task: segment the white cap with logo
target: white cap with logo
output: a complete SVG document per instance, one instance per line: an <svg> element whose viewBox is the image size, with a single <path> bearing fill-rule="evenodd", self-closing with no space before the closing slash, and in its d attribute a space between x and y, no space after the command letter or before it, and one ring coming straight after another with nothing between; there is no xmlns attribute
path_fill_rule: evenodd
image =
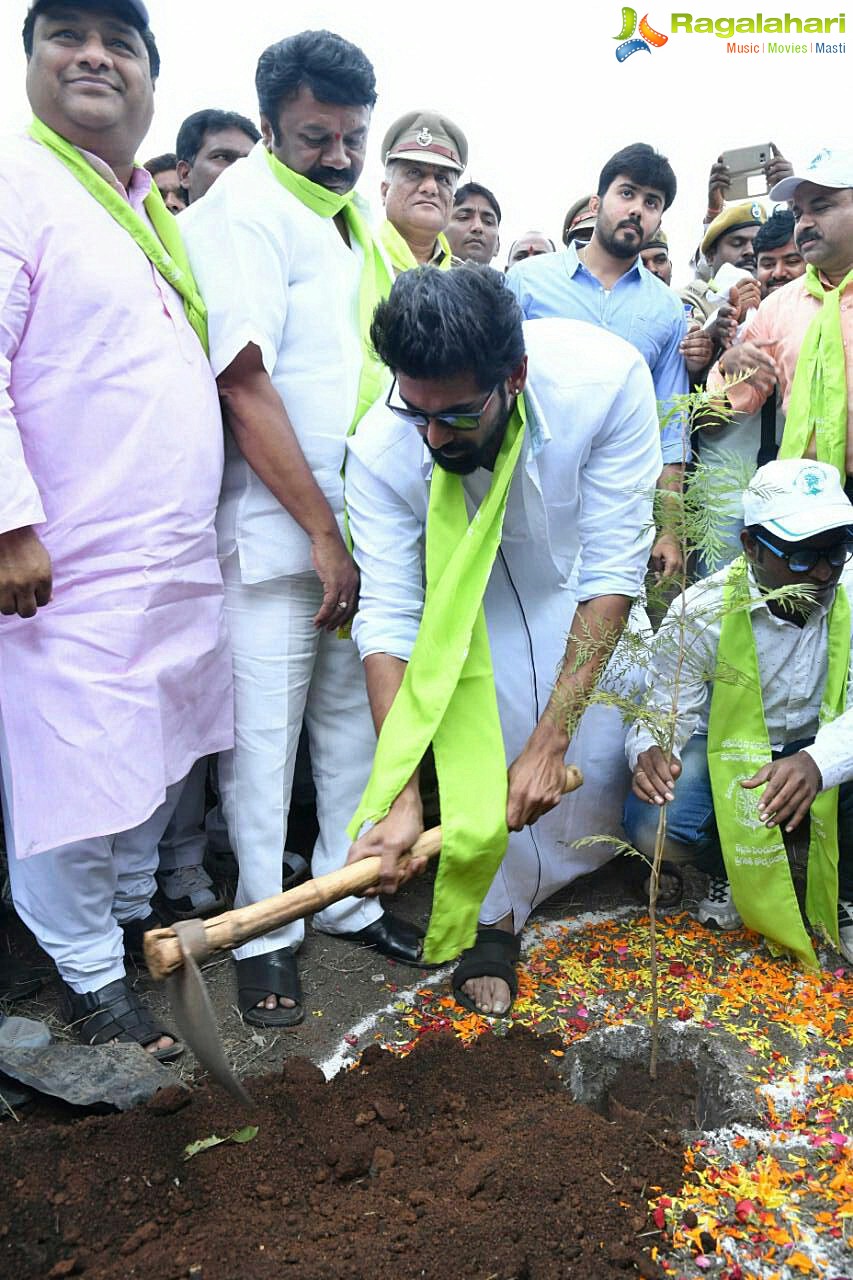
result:
<svg viewBox="0 0 853 1280"><path fill-rule="evenodd" d="M743 512L745 526L761 525L783 540L795 542L838 528L853 525L853 505L847 497L841 484L837 467L810 459L785 459L770 462L758 469L743 494Z"/></svg>
<svg viewBox="0 0 853 1280"><path fill-rule="evenodd" d="M825 147L812 159L801 175L793 175L775 184L769 193L770 200L783 201L792 199L797 187L804 182L809 182L819 186L838 189L853 188L853 151Z"/></svg>

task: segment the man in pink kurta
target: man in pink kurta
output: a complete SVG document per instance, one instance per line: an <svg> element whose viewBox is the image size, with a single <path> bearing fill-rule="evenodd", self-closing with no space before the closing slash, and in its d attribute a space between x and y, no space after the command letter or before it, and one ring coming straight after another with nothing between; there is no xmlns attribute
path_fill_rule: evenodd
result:
<svg viewBox="0 0 853 1280"><path fill-rule="evenodd" d="M772 200L790 200L794 217L796 245L809 269L817 272L818 294L811 289L805 274L768 295L743 331L739 344L730 348L708 374L708 390L724 391L731 406L740 413L755 414L776 385L787 416L796 370L807 332L826 304L828 294L839 291L837 324L844 355L847 395L846 470L849 496L853 491L853 279L853 150L833 151L825 147L799 176L793 174L775 185L769 194ZM744 380L727 387L726 378L740 377ZM814 457L815 442L812 436L806 450Z"/></svg>
<svg viewBox="0 0 853 1280"><path fill-rule="evenodd" d="M58 966L76 1014L99 1011L98 994L115 986L103 1005L125 1007L122 925L143 921L149 913L158 843L180 783L196 760L232 744L231 669L224 628L214 521L223 464L222 430L216 388L203 347L185 315L183 302L127 231L48 148L28 136L0 142L0 610L0 758L12 887L17 909ZM144 118L151 80L140 32L148 30L144 6L89 2L52 25L50 15L65 6L38 2L27 87L38 115L38 76L60 102L51 124L141 216L151 177L129 166L125 176L80 142L100 135L87 124L100 113L119 112L119 124L132 135ZM53 595L16 591L6 551L22 534L49 555ZM99 1038L135 1038L164 1053L170 1047L149 1032L129 1034L120 1021L101 1020Z"/></svg>

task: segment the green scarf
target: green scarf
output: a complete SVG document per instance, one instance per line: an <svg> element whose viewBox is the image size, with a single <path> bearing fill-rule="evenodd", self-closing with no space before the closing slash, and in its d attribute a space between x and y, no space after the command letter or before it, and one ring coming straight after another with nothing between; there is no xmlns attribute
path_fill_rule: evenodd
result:
<svg viewBox="0 0 853 1280"><path fill-rule="evenodd" d="M394 225L387 218L380 228L380 238L397 274L413 269L419 265L408 243ZM453 264L452 251L444 233L439 233L436 239L443 253L440 259L433 259L430 265L434 265L441 270L449 270Z"/></svg>
<svg viewBox="0 0 853 1280"><path fill-rule="evenodd" d="M384 258L368 225L355 204L353 191L341 194L330 191L284 165L268 150L267 158L271 172L279 183L313 212L322 217L333 218L343 212L350 235L363 249L363 261L359 287L359 329L362 345L362 362L356 410L348 434L352 434L364 414L380 396L383 387L384 369L372 349L369 338L369 329L377 304L389 294L392 283Z"/></svg>
<svg viewBox="0 0 853 1280"><path fill-rule="evenodd" d="M469 525L462 476L433 467L426 531L426 593L423 615L404 679L380 732L372 773L348 832L355 840L364 823L380 821L412 775L429 744L433 743L441 803L443 840L432 913L423 953L430 962L446 961L474 943L479 909L506 849L507 766L482 600L500 543L509 489L525 436L526 413L523 396L519 396L497 459L489 490Z"/></svg>
<svg viewBox="0 0 853 1280"><path fill-rule="evenodd" d="M169 212L153 179L144 205L154 230L113 187L95 171L78 149L35 117L30 126L30 135L54 154L120 226L130 234L160 274L182 297L187 318L203 347L205 354L209 353L206 308L194 280L175 216Z"/></svg>
<svg viewBox="0 0 853 1280"><path fill-rule="evenodd" d="M846 479L846 456L848 413L847 372L841 322L841 296L853 280L853 271L849 272L836 288L825 289L815 267L809 263L803 278L806 289L823 303L807 329L797 361L789 399L784 433L779 452L779 458L803 458L814 435L817 459L837 467L843 484Z"/></svg>
<svg viewBox="0 0 853 1280"><path fill-rule="evenodd" d="M749 597L746 562L742 555L729 568L724 590L724 613L717 657L719 669L734 668L745 677L746 684L734 683L729 676L713 683L708 728L708 759L715 813L726 869L736 906L746 925L766 937L774 954L791 951L807 968L818 969L817 959L802 920L780 828L766 828L758 816L759 791L741 788L740 783L772 759L762 702L759 669L751 615L742 605ZM838 945L837 903L838 883L838 790L837 786L818 794L811 808L806 913L812 925ZM850 648L850 605L844 588L839 585L828 619L828 668L819 723L834 719L845 710Z"/></svg>

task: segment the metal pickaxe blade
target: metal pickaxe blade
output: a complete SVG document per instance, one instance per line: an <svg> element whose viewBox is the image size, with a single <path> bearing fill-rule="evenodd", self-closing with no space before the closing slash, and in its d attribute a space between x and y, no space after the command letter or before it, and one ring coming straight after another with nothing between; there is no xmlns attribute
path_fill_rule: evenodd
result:
<svg viewBox="0 0 853 1280"><path fill-rule="evenodd" d="M184 1040L189 1044L200 1063L235 1098L250 1107L254 1105L251 1097L232 1071L226 1057L217 1026L215 1014L195 957L203 961L211 954L206 938L203 922L197 919L175 922L173 929L181 950L183 961L182 967L166 979L166 987L177 1028Z"/></svg>
<svg viewBox="0 0 853 1280"><path fill-rule="evenodd" d="M362 894L379 883L381 858L374 856L360 860L280 894L212 918L179 922L170 927L146 931L143 939L146 962L151 976L158 981L168 979L168 989L178 1027L201 1064L235 1096L247 1103L251 1100L228 1067L217 1028L214 1013L197 964L217 953L237 947L293 921L315 913L348 896ZM413 846L409 857L432 858L440 852L442 835L440 826L426 831ZM567 765L564 794L576 790L584 782L580 769Z"/></svg>

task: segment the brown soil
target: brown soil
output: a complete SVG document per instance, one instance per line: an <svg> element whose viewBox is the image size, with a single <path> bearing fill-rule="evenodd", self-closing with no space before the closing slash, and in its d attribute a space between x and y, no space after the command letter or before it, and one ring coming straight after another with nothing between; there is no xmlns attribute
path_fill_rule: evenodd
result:
<svg viewBox="0 0 853 1280"><path fill-rule="evenodd" d="M215 1088L169 1090L133 1113L65 1121L38 1115L0 1129L0 1274L18 1279L81 1274L89 1280L196 1277L202 1280L314 1280L413 1279L622 1280L629 1275L663 1275L641 1250L654 1242L645 1204L650 1186L675 1193L681 1181L682 1140L645 1116L654 1097L693 1088L671 1073L652 1088L640 1074L614 1108L619 1118L608 1120L574 1103L553 1069L547 1040L514 1031L506 1038L484 1035L468 1050L450 1035L428 1036L405 1060L371 1047L357 1068L326 1083L318 1069L304 1059L290 1059L281 1075L248 1080L258 1106L252 1117ZM250 1122L260 1126L256 1138L241 1146L229 1142L183 1161L184 1145L213 1134L226 1135Z"/></svg>

